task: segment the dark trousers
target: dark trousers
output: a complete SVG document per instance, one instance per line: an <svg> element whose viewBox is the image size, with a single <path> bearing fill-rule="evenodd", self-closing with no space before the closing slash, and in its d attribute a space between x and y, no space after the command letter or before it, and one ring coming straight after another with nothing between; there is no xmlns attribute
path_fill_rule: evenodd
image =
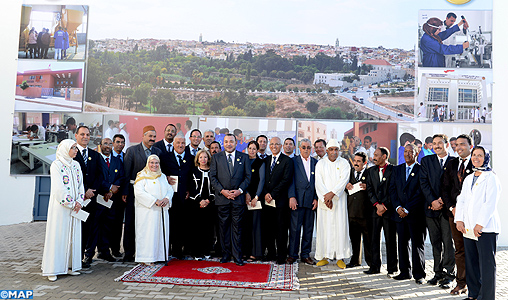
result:
<svg viewBox="0 0 508 300"><path fill-rule="evenodd" d="M49 46L42 46L40 50L40 56L41 60L43 58L47 58L47 55Z"/></svg>
<svg viewBox="0 0 508 300"><path fill-rule="evenodd" d="M466 263L465 256L464 241L463 234L457 230L456 226L454 222L454 217L449 217L449 222L455 248L455 260L457 269L456 276L456 282L458 286L466 286Z"/></svg>
<svg viewBox="0 0 508 300"><path fill-rule="evenodd" d="M450 225L448 217L441 214L437 218L426 217L426 221L432 248L434 263L434 271L437 277L446 278L453 280L454 278L455 260Z"/></svg>
<svg viewBox="0 0 508 300"><path fill-rule="evenodd" d="M220 236L222 251L222 257L229 259L232 254L234 259L237 262L242 260L241 240L242 232L242 226L241 228L242 219L245 209L245 205L237 205L230 204L226 205L217 205L219 218Z"/></svg>
<svg viewBox="0 0 508 300"><path fill-rule="evenodd" d="M353 218L349 217L349 234L352 246L352 255L350 261L352 263L361 265L362 261L361 249L362 243L362 235L363 237L363 247L366 264L370 267L372 263L372 218Z"/></svg>
<svg viewBox="0 0 508 300"><path fill-rule="evenodd" d="M272 259L276 258L279 261L286 260L288 247L288 236L290 212L289 206L278 207L274 208L266 205L263 208L263 245L267 250L267 258Z"/></svg>
<svg viewBox="0 0 508 300"><path fill-rule="evenodd" d="M262 239L262 232L261 223L262 211L258 209L259 210L246 210L244 216L242 224L242 251L244 256L252 256L256 258L260 258L263 256Z"/></svg>
<svg viewBox="0 0 508 300"><path fill-rule="evenodd" d="M394 221L386 217L380 217L376 215L373 217L372 248L372 264L371 268L375 270L379 270L381 266L381 230L383 229L385 238L387 258L387 271L391 273L392 272L396 272L398 270L397 261L397 253L396 230L396 226Z"/></svg>
<svg viewBox="0 0 508 300"><path fill-rule="evenodd" d="M399 266L401 274L411 275L416 279L425 278L426 275L425 270L424 242L426 237L426 230L423 219L420 221L410 222L403 220L397 223L398 244L399 258ZM409 258L410 252L411 251L412 262L412 267ZM411 249L410 251L409 241L411 241ZM411 266L413 271L411 273Z"/></svg>
<svg viewBox="0 0 508 300"><path fill-rule="evenodd" d="M310 254L312 245L312 238L314 225L315 213L316 213L312 208L300 207L295 210L291 210L289 236L289 256L296 259L299 257L298 253L300 249L300 235L301 237L301 248L300 257L303 259L308 258Z"/></svg>
<svg viewBox="0 0 508 300"><path fill-rule="evenodd" d="M465 253L466 261L466 279L469 292L468 297L476 299L495 299L496 277L496 260L495 262L496 247L498 235L497 233L482 233L477 242L471 239L464 238Z"/></svg>
<svg viewBox="0 0 508 300"><path fill-rule="evenodd" d="M188 218L187 217L188 238L185 245L190 255L196 257L201 257L205 255L210 255L213 245L214 236L213 215L215 211L214 204L210 203L202 209L198 201L188 199L186 203L186 207Z"/></svg>
<svg viewBox="0 0 508 300"><path fill-rule="evenodd" d="M132 185L129 188L129 192L126 203L125 212L125 217L124 236L123 245L125 253L125 257L134 257L135 253L135 218L134 193Z"/></svg>
<svg viewBox="0 0 508 300"><path fill-rule="evenodd" d="M113 204L110 210L108 219L110 232L109 239L109 244L110 248L113 253L120 253L120 244L122 235L124 219L125 209L126 203L121 199L121 195L116 194L119 196L113 196Z"/></svg>
<svg viewBox="0 0 508 300"><path fill-rule="evenodd" d="M96 199L89 204L90 208L90 214L85 224L88 228L88 235L86 243L84 255L88 257L93 257L95 254L97 247L99 252L107 255L109 252L109 242L108 238L109 232L109 226L108 217L109 209L102 205L96 203Z"/></svg>

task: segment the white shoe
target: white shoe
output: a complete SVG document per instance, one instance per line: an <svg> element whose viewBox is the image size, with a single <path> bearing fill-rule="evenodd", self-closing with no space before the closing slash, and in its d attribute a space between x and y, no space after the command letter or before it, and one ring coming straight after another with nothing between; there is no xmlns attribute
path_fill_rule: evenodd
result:
<svg viewBox="0 0 508 300"><path fill-rule="evenodd" d="M52 282L56 281L57 280L57 276L48 276L48 280Z"/></svg>
<svg viewBox="0 0 508 300"><path fill-rule="evenodd" d="M77 272L71 271L73 270L68 270L68 273L66 274L73 276L77 276L81 274L82 273L75 271Z"/></svg>

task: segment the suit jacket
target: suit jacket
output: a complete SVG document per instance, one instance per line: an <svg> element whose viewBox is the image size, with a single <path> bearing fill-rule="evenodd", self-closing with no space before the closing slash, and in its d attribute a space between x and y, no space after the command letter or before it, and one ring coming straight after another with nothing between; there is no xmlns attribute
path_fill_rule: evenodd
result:
<svg viewBox="0 0 508 300"><path fill-rule="evenodd" d="M425 218L424 205L425 202L420 187L420 174L421 166L417 163L415 163L407 180L406 179L406 163L393 167L390 183L390 193L392 205L395 209L400 206L404 208L408 211L408 215L403 219L409 222L418 222L423 223ZM401 223L402 219L395 210L395 215L394 220Z"/></svg>
<svg viewBox="0 0 508 300"><path fill-rule="evenodd" d="M272 163L273 155L268 156L265 160L265 179L264 194L269 193L275 201L276 207L280 208L285 207L289 207L289 203L288 190L291 184L293 178L294 170L294 165L291 158L281 153L272 171L270 173L270 168Z"/></svg>
<svg viewBox="0 0 508 300"><path fill-rule="evenodd" d="M347 194L348 217L353 218L370 218L372 214L372 205L369 198L367 190L363 190L351 195ZM354 167L352 168L350 174L350 178L349 183L354 184L361 182L366 184L369 174L368 169L365 169L362 175L358 181L356 180Z"/></svg>
<svg viewBox="0 0 508 300"><path fill-rule="evenodd" d="M462 184L459 180L458 176L458 172L459 166L461 162L460 158L454 157L447 163L444 172L442 182L442 199L445 204L446 211L449 217L454 217L449 208L456 207L457 197L461 192ZM464 178L465 178L474 172L472 170L473 167L471 159L470 159L466 167L465 165Z"/></svg>
<svg viewBox="0 0 508 300"><path fill-rule="evenodd" d="M115 185L120 186L119 190L122 191L125 184L125 175L123 163L121 162L120 158L111 155L110 160L110 166L108 167L104 159L101 154L100 158L102 159L101 167L104 181L103 185L108 187L108 192L111 185ZM122 193L118 192L113 196L118 196Z"/></svg>
<svg viewBox="0 0 508 300"><path fill-rule="evenodd" d="M185 151L182 154L183 165L179 165L177 160L175 156L175 151L173 151L166 153L161 154L161 171L167 176L178 176L178 188L176 192L173 197L173 206L177 206L184 203L186 194L188 190L188 182L191 171L194 166L194 157L189 153Z"/></svg>
<svg viewBox="0 0 508 300"><path fill-rule="evenodd" d="M87 152L88 160L86 166L81 152L79 151L74 159L79 163L83 174L83 179L85 192L89 189L94 189L96 190L95 194L102 194L109 192L109 186L107 187L104 185L102 172L101 161L103 161L101 155L97 152L87 147Z"/></svg>
<svg viewBox="0 0 508 300"><path fill-rule="evenodd" d="M190 145L188 145L185 147L185 151L192 155L191 149ZM203 148L198 147L198 150L197 151L201 150Z"/></svg>
<svg viewBox="0 0 508 300"><path fill-rule="evenodd" d="M297 201L298 207L312 208L312 203L315 198L317 201L317 196L315 186L315 167L317 163L316 159L310 156L310 182L306 173L301 156L296 156L292 158L294 172L294 176L288 191L288 198L294 197Z"/></svg>
<svg viewBox="0 0 508 300"><path fill-rule="evenodd" d="M384 218L392 218L393 220L394 209L392 206L390 197L389 196L389 183L391 178L391 174L393 166L388 164L385 170L382 178L379 177L379 166L374 166L370 167L367 171L368 172L367 181L367 192L372 206L377 203L380 204L384 204L387 210L383 215ZM372 217L378 217L376 209L372 209Z"/></svg>
<svg viewBox="0 0 508 300"><path fill-rule="evenodd" d="M135 180L138 172L142 170L147 164L147 157L144 150L142 142L138 144L128 148L124 157L124 168L126 180L126 184L124 184L123 195L127 195L128 193L129 186L131 186L130 182ZM161 165L162 163L161 150L153 146L152 145L151 152L153 154L158 155L161 160Z"/></svg>
<svg viewBox="0 0 508 300"><path fill-rule="evenodd" d="M164 139L161 140L156 142L153 146L159 149L160 149L163 154L167 154L168 152L164 142Z"/></svg>
<svg viewBox="0 0 508 300"><path fill-rule="evenodd" d="M215 191L215 205L226 205L230 204L237 205L245 205L245 194L249 185L251 177L251 170L250 168L251 164L248 155L235 150L235 160L232 174L230 174L229 167L226 156L226 150L213 155L212 158L210 170L210 178L211 184ZM236 198L231 200L222 195L220 191L225 190L235 190L240 189L244 192Z"/></svg>
<svg viewBox="0 0 508 300"><path fill-rule="evenodd" d="M420 181L421 189L425 199L425 210L426 216L437 218L442 211L434 211L430 209L432 201L436 200L442 195L441 191L442 179L444 168L442 170L439 161L438 157L435 153L434 155L428 155L422 158L421 162ZM445 167L452 158L449 155L445 163L444 162Z"/></svg>

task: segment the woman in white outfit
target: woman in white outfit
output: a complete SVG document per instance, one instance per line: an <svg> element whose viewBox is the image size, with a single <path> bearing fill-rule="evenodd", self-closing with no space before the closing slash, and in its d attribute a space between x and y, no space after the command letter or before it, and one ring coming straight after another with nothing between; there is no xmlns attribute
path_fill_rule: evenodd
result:
<svg viewBox="0 0 508 300"><path fill-rule="evenodd" d="M57 281L57 275L67 274L72 275L80 275L78 271L82 268L81 257L81 220L71 216L72 211L78 212L83 205L85 193L83 183L83 178L79 163L73 160L78 151L75 140L67 139L61 142L57 148L56 159L51 165L50 171L51 179L51 191L49 203L45 242L42 261L42 275L47 276L50 281Z"/></svg>
<svg viewBox="0 0 508 300"><path fill-rule="evenodd" d="M156 155L149 155L145 168L138 173L134 184L135 202L135 220L136 242L135 261L149 265L159 261L166 261L168 256L169 238L169 218L168 209L172 206L173 189L169 184L166 176L160 171L160 158Z"/></svg>

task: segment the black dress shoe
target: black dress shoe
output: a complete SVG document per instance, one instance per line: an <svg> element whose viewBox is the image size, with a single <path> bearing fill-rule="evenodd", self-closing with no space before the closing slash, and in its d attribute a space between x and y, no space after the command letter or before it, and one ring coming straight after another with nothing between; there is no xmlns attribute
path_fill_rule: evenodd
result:
<svg viewBox="0 0 508 300"><path fill-rule="evenodd" d="M399 275L393 277L393 279L398 280L404 280L411 279L411 275L407 274L400 273Z"/></svg>
<svg viewBox="0 0 508 300"><path fill-rule="evenodd" d="M424 278L418 278L420 279L415 279L415 283L420 285L424 283L425 282Z"/></svg>
<svg viewBox="0 0 508 300"><path fill-rule="evenodd" d="M285 264L286 262L286 260L284 259L277 259L276 263L279 265Z"/></svg>
<svg viewBox="0 0 508 300"><path fill-rule="evenodd" d="M230 258L228 257L223 257L220 259L220 263L226 263L230 262Z"/></svg>
<svg viewBox="0 0 508 300"><path fill-rule="evenodd" d="M453 280L446 278L445 278L440 281L439 282L439 287L445 289L446 289L450 288L450 284L454 281Z"/></svg>
<svg viewBox="0 0 508 300"><path fill-rule="evenodd" d="M316 265L316 263L312 258L308 257L307 258L303 258L300 260L306 264L311 265Z"/></svg>
<svg viewBox="0 0 508 300"><path fill-rule="evenodd" d="M292 264L296 262L296 259L292 257L288 257L286 261L287 264Z"/></svg>
<svg viewBox="0 0 508 300"><path fill-rule="evenodd" d="M85 256L85 257L82 261L82 268L90 268L92 261L93 261L91 257Z"/></svg>
<svg viewBox="0 0 508 300"><path fill-rule="evenodd" d="M428 284L433 285L437 285L439 281L441 281L443 278L439 276L435 275L437 276L435 276L431 279L427 281Z"/></svg>
<svg viewBox="0 0 508 300"><path fill-rule="evenodd" d="M350 262L350 264L349 262L346 266L346 268L352 268L357 267L362 265L359 264Z"/></svg>
<svg viewBox="0 0 508 300"><path fill-rule="evenodd" d="M370 269L363 272L368 275L376 274L379 274L380 272L380 270L372 269Z"/></svg>
<svg viewBox="0 0 508 300"><path fill-rule="evenodd" d="M113 256L106 254L102 255L102 254L97 257L104 260L105 260L109 262L115 262L118 260L113 257Z"/></svg>
<svg viewBox="0 0 508 300"><path fill-rule="evenodd" d="M245 262L244 264L243 260L239 260L235 261L235 264L238 266L244 266Z"/></svg>
<svg viewBox="0 0 508 300"><path fill-rule="evenodd" d="M134 257L132 256L126 256L121 260L124 262L134 262Z"/></svg>
<svg viewBox="0 0 508 300"><path fill-rule="evenodd" d="M112 255L115 257L121 257L119 258L123 257L123 254L121 252L117 251L116 252L112 252Z"/></svg>

